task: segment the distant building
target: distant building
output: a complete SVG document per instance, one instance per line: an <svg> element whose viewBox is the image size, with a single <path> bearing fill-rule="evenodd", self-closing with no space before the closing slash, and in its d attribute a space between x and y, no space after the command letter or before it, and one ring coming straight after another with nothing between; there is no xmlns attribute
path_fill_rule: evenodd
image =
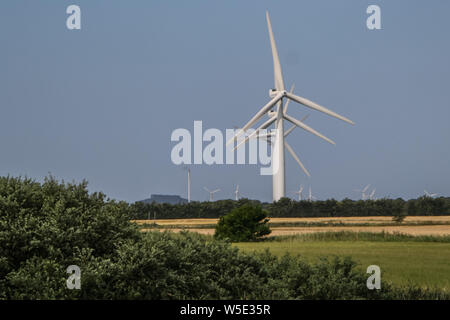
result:
<svg viewBox="0 0 450 320"><path fill-rule="evenodd" d="M149 203L154 203L152 202L158 203L177 204L183 204L188 203L188 200L180 197L179 195L162 195L152 194L150 198L148 199L143 200L140 202Z"/></svg>

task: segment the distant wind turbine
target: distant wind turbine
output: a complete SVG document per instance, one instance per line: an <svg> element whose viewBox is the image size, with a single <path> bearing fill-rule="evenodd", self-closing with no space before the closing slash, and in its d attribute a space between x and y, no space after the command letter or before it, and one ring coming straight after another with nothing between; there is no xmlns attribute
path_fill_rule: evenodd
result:
<svg viewBox="0 0 450 320"><path fill-rule="evenodd" d="M296 194L298 194L298 200L301 201L302 199L302 197L303 185L300 185L300 189L299 190L294 192Z"/></svg>
<svg viewBox="0 0 450 320"><path fill-rule="evenodd" d="M374 197L376 190L376 189L375 187L369 195L369 199L371 200L375 200Z"/></svg>
<svg viewBox="0 0 450 320"><path fill-rule="evenodd" d="M433 198L437 196L439 195L436 193L429 193L428 191L424 190L424 195L427 197Z"/></svg>
<svg viewBox="0 0 450 320"><path fill-rule="evenodd" d="M366 200L367 198L366 191L369 189L370 185L369 183L368 185L363 188L362 190L358 189L353 190L356 192L361 192L362 196L361 195L362 200Z"/></svg>
<svg viewBox="0 0 450 320"><path fill-rule="evenodd" d="M312 189L310 185L309 190L309 192L308 201L312 201L318 199L312 195Z"/></svg>
<svg viewBox="0 0 450 320"><path fill-rule="evenodd" d="M213 197L214 193L221 191L219 190L221 189L217 189L213 191L211 191L205 187L204 188L209 194L209 198L211 202L213 201Z"/></svg>
<svg viewBox="0 0 450 320"><path fill-rule="evenodd" d="M190 189L191 185L191 175L190 168L186 167L183 168L186 170L187 170L187 191L188 203L190 203L191 195Z"/></svg>
<svg viewBox="0 0 450 320"><path fill-rule="evenodd" d="M235 194L235 200L238 201L239 199L239 185L236 185L236 188L234 192Z"/></svg>

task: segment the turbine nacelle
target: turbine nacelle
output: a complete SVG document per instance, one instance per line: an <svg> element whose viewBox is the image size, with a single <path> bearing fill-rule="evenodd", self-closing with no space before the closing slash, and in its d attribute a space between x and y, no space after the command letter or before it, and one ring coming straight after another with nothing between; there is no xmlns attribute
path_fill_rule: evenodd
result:
<svg viewBox="0 0 450 320"><path fill-rule="evenodd" d="M276 111L272 110L269 110L267 114L269 118L271 118L275 116L276 115Z"/></svg>
<svg viewBox="0 0 450 320"><path fill-rule="evenodd" d="M280 91L276 89L273 89L273 88L269 90L269 97L272 98L276 97L280 92L282 94L282 98L286 97L287 95L287 91L285 90Z"/></svg>
<svg viewBox="0 0 450 320"><path fill-rule="evenodd" d="M278 94L278 90L272 88L272 89L269 90L269 97L272 98L273 98Z"/></svg>

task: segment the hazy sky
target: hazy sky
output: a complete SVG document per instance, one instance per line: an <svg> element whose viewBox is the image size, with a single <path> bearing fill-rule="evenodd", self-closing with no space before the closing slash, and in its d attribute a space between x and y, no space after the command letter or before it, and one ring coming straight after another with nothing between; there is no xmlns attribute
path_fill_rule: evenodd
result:
<svg viewBox="0 0 450 320"><path fill-rule="evenodd" d="M287 139L312 175L309 180L290 156L286 154L286 190L289 197L302 184L307 188L311 185L315 196L320 199L330 198L359 197L353 190L370 183L376 188L376 196L417 197L425 190L449 196L450 192L450 56L449 23L450 0L417 1L343 0L316 1L115 1L109 0L39 1L1 0L0 6L0 175L25 175L41 180L50 172L58 178L70 181L86 178L92 191L102 191L112 198L131 201L147 198L153 193L186 195L186 172L171 162L170 153L175 143L170 141L172 130L179 128L193 129L194 120L202 120L204 128L226 129L244 125L269 99L268 90L273 87L273 66L264 10L269 9L287 88L295 82L297 93L352 119L357 124L353 126L291 102L290 114L298 118L310 113L307 124L336 141L335 147L300 129L296 129ZM202 187L223 189L215 195L216 199L232 198L235 184L239 184L243 196L268 201L272 200L272 180L270 176L261 176L257 165L193 165L192 170L192 199L205 200L209 197ZM369 31L366 26L366 9L371 3L381 6L382 30ZM71 3L81 6L81 30L68 30L66 9Z"/></svg>

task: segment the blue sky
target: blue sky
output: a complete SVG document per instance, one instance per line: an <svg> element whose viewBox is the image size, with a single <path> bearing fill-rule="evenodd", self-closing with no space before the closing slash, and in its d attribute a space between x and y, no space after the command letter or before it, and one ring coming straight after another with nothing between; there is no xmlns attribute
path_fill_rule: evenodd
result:
<svg viewBox="0 0 450 320"><path fill-rule="evenodd" d="M448 196L450 187L450 50L448 14L450 5L449 1L355 1L234 1L40 1L2 0L0 6L0 175L25 175L41 180L50 172L58 178L70 181L88 179L91 191L102 191L112 198L131 201L147 198L153 193L186 195L186 172L171 163L170 152L175 143L170 141L172 130L179 128L193 129L193 120L202 120L204 128L224 129L244 125L268 100L268 90L273 87L273 68L264 10L269 10L287 87L295 83L297 93L356 121L353 126L298 105L290 104L290 114L298 118L310 113L307 123L336 142L333 146L298 128L287 139L311 173L309 180L290 156L286 154L287 197L301 185L311 187L316 198L358 198L353 190L370 183L377 189L376 196L413 198L422 194L424 189ZM223 189L215 195L216 199L232 198L235 184L239 184L242 195L270 202L272 195L272 177L259 175L259 167L255 165L194 165L192 169L192 199L205 200L209 197L202 187ZM369 31L366 27L366 9L371 3L381 6L382 30ZM71 4L80 5L82 14L82 30L66 29L66 7Z"/></svg>

